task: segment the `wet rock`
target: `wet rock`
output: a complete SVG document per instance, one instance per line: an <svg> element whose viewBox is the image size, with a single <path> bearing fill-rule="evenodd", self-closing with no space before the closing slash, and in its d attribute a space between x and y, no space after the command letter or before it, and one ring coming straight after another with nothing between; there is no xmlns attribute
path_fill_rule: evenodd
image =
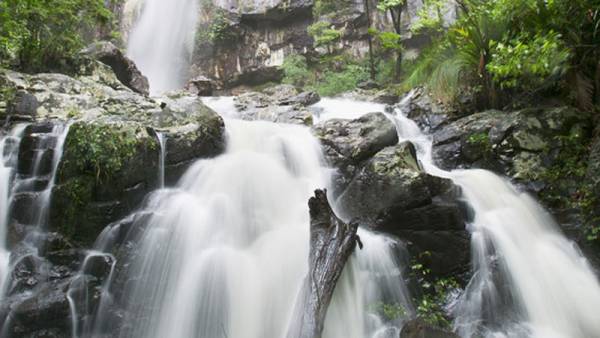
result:
<svg viewBox="0 0 600 338"><path fill-rule="evenodd" d="M133 61L124 55L123 52L110 42L104 41L91 44L80 53L96 59L111 67L119 80L126 86L138 93L148 95L149 91L149 85L148 80L139 70Z"/></svg>
<svg viewBox="0 0 600 338"><path fill-rule="evenodd" d="M306 107L317 102L320 99L316 93L312 92L306 92L300 93L293 86L287 85L281 85L266 89L262 92L248 92L235 97L234 101L236 108L239 112L242 119L251 120L262 120L281 123L286 123L308 125L312 125L312 113Z"/></svg>
<svg viewBox="0 0 600 338"><path fill-rule="evenodd" d="M459 338L459 336L449 331L444 330L427 323L421 319L415 319L405 323L400 333L400 338Z"/></svg>
<svg viewBox="0 0 600 338"><path fill-rule="evenodd" d="M115 262L113 257L109 255L103 254L99 254L90 256L85 259L83 269L83 273L90 275L100 280L105 280L109 275Z"/></svg>
<svg viewBox="0 0 600 338"><path fill-rule="evenodd" d="M186 86L186 90L193 94L200 96L211 96L216 86L212 80L204 76L197 76L189 81Z"/></svg>
<svg viewBox="0 0 600 338"><path fill-rule="evenodd" d="M387 146L395 145L398 141L398 135L394 124L383 113L369 113L357 119L353 120L334 119L325 121L318 124L313 127L313 131L320 141L323 146L325 155L329 163L343 172L348 173L353 171L355 167Z"/></svg>
<svg viewBox="0 0 600 338"><path fill-rule="evenodd" d="M462 168L482 168L491 170L513 178L517 181L537 181L543 169L552 166L561 150L562 144L559 139L575 133L589 134L591 121L589 115L568 107L529 109L512 112L488 111L475 114L456 120L433 134L433 156L436 163L445 169Z"/></svg>
<svg viewBox="0 0 600 338"><path fill-rule="evenodd" d="M25 337L40 336L41 332L49 332L60 333L59 337L64 337L69 336L70 316L69 304L66 295L66 290L68 289L69 281L52 281L43 284L31 295L20 298L9 299L10 307L10 312L9 327L5 327L11 337Z"/></svg>
<svg viewBox="0 0 600 338"><path fill-rule="evenodd" d="M414 147L409 141L393 146L387 147L377 153L362 166L339 198L338 202L350 218L361 217L373 219L383 210L390 208L406 209L419 207L431 203L432 195L429 186L429 181L434 179L422 170L417 161Z"/></svg>
<svg viewBox="0 0 600 338"><path fill-rule="evenodd" d="M415 256L423 252L429 252L425 264L434 276L449 276L467 272L469 263L469 235L466 229L466 208L459 200L459 191L449 180L429 175L420 168L413 144L405 142L394 146L386 147L371 158L359 169L339 198L338 203L347 217L360 219L362 223L374 230L392 234L407 242L409 251Z"/></svg>
<svg viewBox="0 0 600 338"><path fill-rule="evenodd" d="M432 133L441 129L446 125L455 120L461 116L459 112L453 109L435 101L423 88L417 88L408 93L394 108L399 110L409 118L416 122L420 129L427 133Z"/></svg>

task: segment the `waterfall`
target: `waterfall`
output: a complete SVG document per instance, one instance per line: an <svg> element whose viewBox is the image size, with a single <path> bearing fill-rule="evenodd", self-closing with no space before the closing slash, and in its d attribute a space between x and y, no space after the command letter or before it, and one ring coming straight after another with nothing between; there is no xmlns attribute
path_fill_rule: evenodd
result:
<svg viewBox="0 0 600 338"><path fill-rule="evenodd" d="M182 88L187 78L191 59L194 47L195 33L197 25L199 12L198 0L145 0L139 16L129 35L127 50L127 54L136 64L143 74L149 78L150 92L155 95L163 92Z"/></svg>
<svg viewBox="0 0 600 338"><path fill-rule="evenodd" d="M10 252L7 246L7 236L10 206L12 198L12 181L14 176L14 172L18 163L18 154L20 141L27 124L21 124L14 127L8 135L3 135L0 139L0 300L4 295L6 282L9 275L9 268Z"/></svg>
<svg viewBox="0 0 600 338"><path fill-rule="evenodd" d="M459 170L447 172L436 167L431 159L432 139L420 131L416 124L397 111L393 118L397 123L400 140L409 140L416 145L421 162L429 173L451 179L462 188L465 200L473 210L474 219L469 226L473 255L473 277L455 308L455 330L463 337L523 337L546 338L573 337L590 338L600 336L600 324L594 310L600 308L600 286L593 271L576 246L561 233L553 220L534 199L516 189L506 180L490 172L482 170Z"/></svg>
<svg viewBox="0 0 600 338"><path fill-rule="evenodd" d="M325 168L319 143L306 127L227 118L228 143L226 153L213 159L198 160L184 175L175 187L158 190L149 197L144 208L128 217L133 233L128 240L139 244L128 257L125 269L110 277L102 288L112 302L109 283L113 280L130 280L116 302L125 305L126 320L119 337L220 337L239 338L284 337L291 320L296 297L308 269L309 219L307 202L314 189L328 186L330 169ZM361 229L360 234L365 247L351 258L339 282L326 320L325 336L329 338L374 338L397 337L402 324L414 311L404 283L402 269L407 259L403 245L393 239ZM74 337L91 337L103 334L98 312L93 320L78 322L90 312L81 301L85 296L85 281L81 279L71 285L69 296L74 322ZM397 318L383 318L373 307L384 302L396 305L407 312ZM105 230L88 256L110 255L111 247L101 244L114 225ZM230 99L208 99L211 105L231 108ZM234 111L222 111L224 116L236 116ZM88 263L86 257L82 271Z"/></svg>
<svg viewBox="0 0 600 338"><path fill-rule="evenodd" d="M165 184L165 165L166 149L166 145L167 137L164 133L160 132L156 133L159 143L159 186L160 188L164 188Z"/></svg>

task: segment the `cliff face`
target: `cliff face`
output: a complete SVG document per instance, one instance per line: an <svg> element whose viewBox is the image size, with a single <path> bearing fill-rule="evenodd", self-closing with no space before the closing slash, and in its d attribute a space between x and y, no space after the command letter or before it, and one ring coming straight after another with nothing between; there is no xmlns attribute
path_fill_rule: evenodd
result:
<svg viewBox="0 0 600 338"><path fill-rule="evenodd" d="M240 85L254 85L279 80L282 75L280 68L286 56L295 53L311 56L318 56L326 53L343 51L357 58L365 57L368 52L367 36L369 20L372 27L382 30L393 31L387 14L377 10L377 0L369 0L371 20L367 19L364 0L349 0L341 10L315 17L313 0L212 0L201 3L194 50L191 60L190 78L203 75L216 81L222 87L228 88ZM315 48L312 37L307 33L307 28L312 24L319 21L327 21L337 29L343 29L342 38L328 51ZM404 11L403 24L403 36L408 50L415 49L422 45L424 37L414 37L409 28L414 24L419 9L423 6L423 0L409 0ZM121 8L119 15L123 38L127 40L127 33L133 25L143 6L143 0L128 0ZM448 17L454 16L450 10Z"/></svg>

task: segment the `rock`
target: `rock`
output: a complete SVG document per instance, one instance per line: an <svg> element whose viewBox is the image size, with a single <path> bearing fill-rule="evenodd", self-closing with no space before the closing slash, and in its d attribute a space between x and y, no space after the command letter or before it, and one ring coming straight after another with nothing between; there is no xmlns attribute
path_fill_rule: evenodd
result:
<svg viewBox="0 0 600 338"><path fill-rule="evenodd" d="M51 281L41 285L33 294L22 298L11 299L7 300L10 304L10 319L9 326L4 328L8 332L11 337L31 337L37 335L42 331L60 332L59 338L69 336L70 330L70 312L69 303L66 296L66 291L68 288L69 281Z"/></svg>
<svg viewBox="0 0 600 338"><path fill-rule="evenodd" d="M355 120L333 119L322 122L313 127L313 131L322 143L325 155L329 163L343 171L353 171L347 167L356 166L386 147L394 145L398 142L398 136L394 123L381 113L369 113Z"/></svg>
<svg viewBox="0 0 600 338"><path fill-rule="evenodd" d="M489 169L523 182L538 180L543 169L551 166L556 160L556 156L561 150L560 137L568 136L572 132L580 129L582 133L589 133L591 121L588 115L568 107L528 109L513 112L489 111L474 114L454 121L433 134L433 160L444 169L463 168L480 168Z"/></svg>
<svg viewBox="0 0 600 338"><path fill-rule="evenodd" d="M7 108L7 113L9 120L14 121L32 121L36 118L37 114L37 110L40 104L35 96L23 90L18 90L14 96L11 102L8 103Z"/></svg>
<svg viewBox="0 0 600 338"><path fill-rule="evenodd" d="M371 80L367 80L362 82L357 85L358 88L368 90L375 89L379 89L380 87L376 82Z"/></svg>
<svg viewBox="0 0 600 338"><path fill-rule="evenodd" d="M101 254L89 256L85 259L83 269L83 273L90 275L100 280L104 280L108 277L115 262L113 257L111 255Z"/></svg>
<svg viewBox="0 0 600 338"><path fill-rule="evenodd" d="M343 193L339 197L338 202L349 218L361 217L373 220L381 212L389 208L410 209L423 206L431 203L432 194L429 188L429 181L433 179L422 170L417 161L414 147L409 141L393 146L387 147L377 153L371 158L358 171Z"/></svg>
<svg viewBox="0 0 600 338"><path fill-rule="evenodd" d="M399 110L409 118L415 121L420 128L422 130L427 133L431 133L439 130L452 121L460 117L458 112L437 102L422 88L416 88L409 92L394 108Z"/></svg>
<svg viewBox="0 0 600 338"><path fill-rule="evenodd" d="M148 80L139 70L133 61L124 55L123 52L110 42L104 41L91 44L80 53L89 56L102 62L111 67L117 77L123 84L136 92L147 96L149 92L149 85Z"/></svg>
<svg viewBox="0 0 600 338"><path fill-rule="evenodd" d="M411 143L405 142L394 146L386 147L363 164L337 200L346 217L360 219L363 224L377 231L392 234L407 242L409 251L416 256L424 252L430 253L422 263L430 269L432 276L444 277L468 272L470 237L466 229L466 208L459 200L459 193L451 181L427 174L419 166L414 147Z"/></svg>
<svg viewBox="0 0 600 338"><path fill-rule="evenodd" d="M312 125L312 113L305 107L319 100L318 93L310 92L299 93L293 86L287 85L281 85L266 89L262 92L248 92L235 97L234 102L236 108L239 112L242 119L249 120L262 120L281 123Z"/></svg>
<svg viewBox="0 0 600 338"><path fill-rule="evenodd" d="M433 326L427 323L421 319L414 319L404 324L404 325L400 333L400 338L460 338L459 336L453 333Z"/></svg>
<svg viewBox="0 0 600 338"><path fill-rule="evenodd" d="M215 88L213 81L208 78L204 76L197 76L189 81L186 86L186 90L190 92L199 96L211 96Z"/></svg>

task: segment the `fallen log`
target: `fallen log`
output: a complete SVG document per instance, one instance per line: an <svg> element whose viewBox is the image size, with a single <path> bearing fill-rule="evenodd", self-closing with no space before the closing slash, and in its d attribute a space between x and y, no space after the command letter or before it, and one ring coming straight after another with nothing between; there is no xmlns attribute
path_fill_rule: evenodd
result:
<svg viewBox="0 0 600 338"><path fill-rule="evenodd" d="M358 224L346 224L335 215L328 202L325 190L315 190L315 196L310 198L309 202L310 216L310 237L309 270L296 302L293 319L288 332L287 338L320 338L323 330L326 314L338 280L348 259L355 247L360 241L357 234Z"/></svg>

